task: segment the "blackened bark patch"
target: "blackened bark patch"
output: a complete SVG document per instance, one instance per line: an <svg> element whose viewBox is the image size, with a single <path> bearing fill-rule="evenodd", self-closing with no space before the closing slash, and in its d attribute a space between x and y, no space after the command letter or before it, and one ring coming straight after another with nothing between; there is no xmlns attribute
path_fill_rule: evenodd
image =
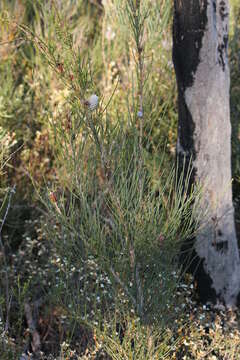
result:
<svg viewBox="0 0 240 360"><path fill-rule="evenodd" d="M219 242L215 242L212 244L213 248L214 246L216 250L219 251L226 252L228 249L228 241L220 241L222 242L217 241Z"/></svg>
<svg viewBox="0 0 240 360"><path fill-rule="evenodd" d="M222 43L218 45L218 60L219 64L222 68L223 71L225 71L225 63L227 56L228 39L228 35L224 35L223 37L223 41Z"/></svg>
<svg viewBox="0 0 240 360"><path fill-rule="evenodd" d="M228 15L227 8L225 3L226 2L222 0L221 2L220 0L219 6L220 4L219 9L219 13L222 21L224 21L227 16L228 18L229 13Z"/></svg>
<svg viewBox="0 0 240 360"><path fill-rule="evenodd" d="M240 293L239 291L237 298L237 307L240 308Z"/></svg>
<svg viewBox="0 0 240 360"><path fill-rule="evenodd" d="M178 108L179 116L181 119L178 124L178 137L179 137L182 149L185 153L186 155L188 152L188 156L193 156L193 161L194 159L194 145L193 136L195 128L194 122L193 121L192 116L188 108L182 91L178 91Z"/></svg>
<svg viewBox="0 0 240 360"><path fill-rule="evenodd" d="M221 67L222 67L223 71L225 70L225 65L223 52L224 46L223 44L219 44L218 47L218 62Z"/></svg>
<svg viewBox="0 0 240 360"><path fill-rule="evenodd" d="M228 34L225 34L223 37L223 42L225 51L227 52L228 42Z"/></svg>
<svg viewBox="0 0 240 360"><path fill-rule="evenodd" d="M221 230L219 228L218 232L218 236L222 236L223 235Z"/></svg>
<svg viewBox="0 0 240 360"><path fill-rule="evenodd" d="M215 14L216 12L216 1L213 1L213 7Z"/></svg>
<svg viewBox="0 0 240 360"><path fill-rule="evenodd" d="M202 5L199 1L183 0L174 0L174 6L173 37L173 61L177 78L178 92L179 121L178 132L178 137L180 141L181 148L181 152L183 152L194 160L194 144L193 137L195 126L190 112L185 102L184 93L187 88L193 85L194 79L194 75L200 61L200 52L202 45L202 41L207 23L207 0L204 0ZM177 155L182 156L179 151Z"/></svg>
<svg viewBox="0 0 240 360"><path fill-rule="evenodd" d="M211 278L204 268L204 259L200 258L193 247L195 239L193 238L183 244L180 257L180 262L182 266L184 271L186 270L193 275L196 282L196 291L198 295L199 301L202 303L207 303L208 301L214 304L216 304L217 295L216 292L212 286L213 283Z"/></svg>
<svg viewBox="0 0 240 360"><path fill-rule="evenodd" d="M228 26L226 21L224 20L227 19L229 17L228 8L226 1L222 0L219 4L219 8L218 9L220 18L223 25L225 22L225 27L224 25L223 30L227 33L223 35L223 37L218 45L217 52L218 50L218 62L224 72L225 70L227 56L228 38Z"/></svg>
<svg viewBox="0 0 240 360"><path fill-rule="evenodd" d="M218 62L220 66L221 66L223 71L225 71L225 61L226 57L227 45L228 40L225 39L227 38L223 38L223 42L218 45Z"/></svg>
<svg viewBox="0 0 240 360"><path fill-rule="evenodd" d="M217 295L215 290L212 286L212 282L213 283L211 278L207 273L204 268L204 259L200 259L197 255L196 251L195 253L195 257L196 255L198 262L199 260L199 264L196 270L195 269L194 277L196 281L197 286L196 289L199 296L199 298L200 302L205 303L209 301L210 302L214 304L216 304Z"/></svg>
<svg viewBox="0 0 240 360"><path fill-rule="evenodd" d="M208 0L203 0L201 5L201 1L183 0L175 0L174 5L173 39L173 61L177 77L178 86L184 91L188 87L192 86L194 79L194 75L200 61L199 56L202 45L202 41L207 23L207 8Z"/></svg>

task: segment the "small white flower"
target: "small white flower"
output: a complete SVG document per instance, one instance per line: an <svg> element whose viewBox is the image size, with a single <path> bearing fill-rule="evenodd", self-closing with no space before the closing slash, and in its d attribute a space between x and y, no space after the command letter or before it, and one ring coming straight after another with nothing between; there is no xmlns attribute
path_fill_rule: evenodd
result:
<svg viewBox="0 0 240 360"><path fill-rule="evenodd" d="M112 29L110 25L108 25L106 30L105 35L106 39L110 41L114 39L116 34L115 33Z"/></svg>
<svg viewBox="0 0 240 360"><path fill-rule="evenodd" d="M89 109L90 110L92 111L96 109L98 105L99 99L97 95L96 94L92 94L94 95L91 95L87 101L87 102Z"/></svg>
<svg viewBox="0 0 240 360"><path fill-rule="evenodd" d="M143 112L142 111L138 111L137 114L138 118L142 118L143 116Z"/></svg>

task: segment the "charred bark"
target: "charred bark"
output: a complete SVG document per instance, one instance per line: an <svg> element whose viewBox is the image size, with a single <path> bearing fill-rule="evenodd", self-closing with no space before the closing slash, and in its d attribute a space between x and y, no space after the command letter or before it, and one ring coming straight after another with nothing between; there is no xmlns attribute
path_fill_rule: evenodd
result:
<svg viewBox="0 0 240 360"><path fill-rule="evenodd" d="M230 81L228 59L228 31L229 9L228 0L174 0L173 48L173 60L177 79L178 91L178 110L179 114L177 152L180 164L182 159L192 160L194 169L191 183L200 183L203 189L202 203L201 207L208 210L208 220L204 223L194 242L195 265L200 264L194 271L200 294L204 293L203 300L220 301L229 306L236 304L240 289L240 269L239 254L235 229L231 182L231 133L229 99L229 85Z"/></svg>

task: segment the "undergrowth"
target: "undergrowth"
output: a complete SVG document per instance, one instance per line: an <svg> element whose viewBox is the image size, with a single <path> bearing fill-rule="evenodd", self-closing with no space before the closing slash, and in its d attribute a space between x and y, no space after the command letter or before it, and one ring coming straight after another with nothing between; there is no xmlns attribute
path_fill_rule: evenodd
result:
<svg viewBox="0 0 240 360"><path fill-rule="evenodd" d="M1 351L3 359L122 359L237 359L239 347L238 319L205 308L198 313L193 291L195 286L179 267L178 256L183 241L194 236L198 228L197 211L202 189L194 188L189 198L184 191L191 175L191 168L187 169L187 177L176 184L175 177L176 113L176 87L171 57L171 28L172 6L169 0L155 1L114 0L92 1L43 1L31 2L23 1L2 1L0 5L1 21L0 73L3 84L0 90L1 162L1 217L2 221L0 259L2 267L0 277L0 311ZM232 68L232 121L237 130L237 59L236 55L238 7L235 3L231 34ZM234 177L238 177L238 139L233 137L233 153ZM231 320L235 329L228 334ZM214 331L214 342L210 336Z"/></svg>

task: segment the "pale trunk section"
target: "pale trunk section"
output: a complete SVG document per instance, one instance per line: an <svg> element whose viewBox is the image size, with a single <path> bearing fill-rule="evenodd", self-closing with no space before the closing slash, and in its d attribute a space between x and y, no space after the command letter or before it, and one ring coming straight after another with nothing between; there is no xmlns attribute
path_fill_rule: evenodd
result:
<svg viewBox="0 0 240 360"><path fill-rule="evenodd" d="M186 108L185 112L181 111L181 104L179 115L179 128L177 150L178 156L193 155L194 181L199 182L203 187L203 194L202 205L203 209L208 211L208 220L196 238L195 249L199 258L204 259L203 268L212 280L211 286L215 290L217 299L230 306L235 304L240 290L240 271L239 254L235 230L234 215L232 200L231 173L231 131L229 101L229 71L227 51L229 6L227 0L207 1L199 1L199 17L203 16L201 41L197 40L195 44L198 60L191 72L192 81L187 83L177 73L182 70L178 66L177 54L173 54L178 81L178 87L180 92L179 101L183 101ZM190 16L192 0L175 0L175 13L186 10L182 4L187 2L190 8L185 16ZM191 139L187 141L184 137L188 136L186 129L186 119L180 119L188 113L187 118L192 120L190 135ZM179 25L183 24L184 20L179 16L175 31ZM179 46L179 38L177 42L175 37L175 45ZM188 61L188 53L186 53L186 64ZM184 33L182 33L182 41L184 41Z"/></svg>

